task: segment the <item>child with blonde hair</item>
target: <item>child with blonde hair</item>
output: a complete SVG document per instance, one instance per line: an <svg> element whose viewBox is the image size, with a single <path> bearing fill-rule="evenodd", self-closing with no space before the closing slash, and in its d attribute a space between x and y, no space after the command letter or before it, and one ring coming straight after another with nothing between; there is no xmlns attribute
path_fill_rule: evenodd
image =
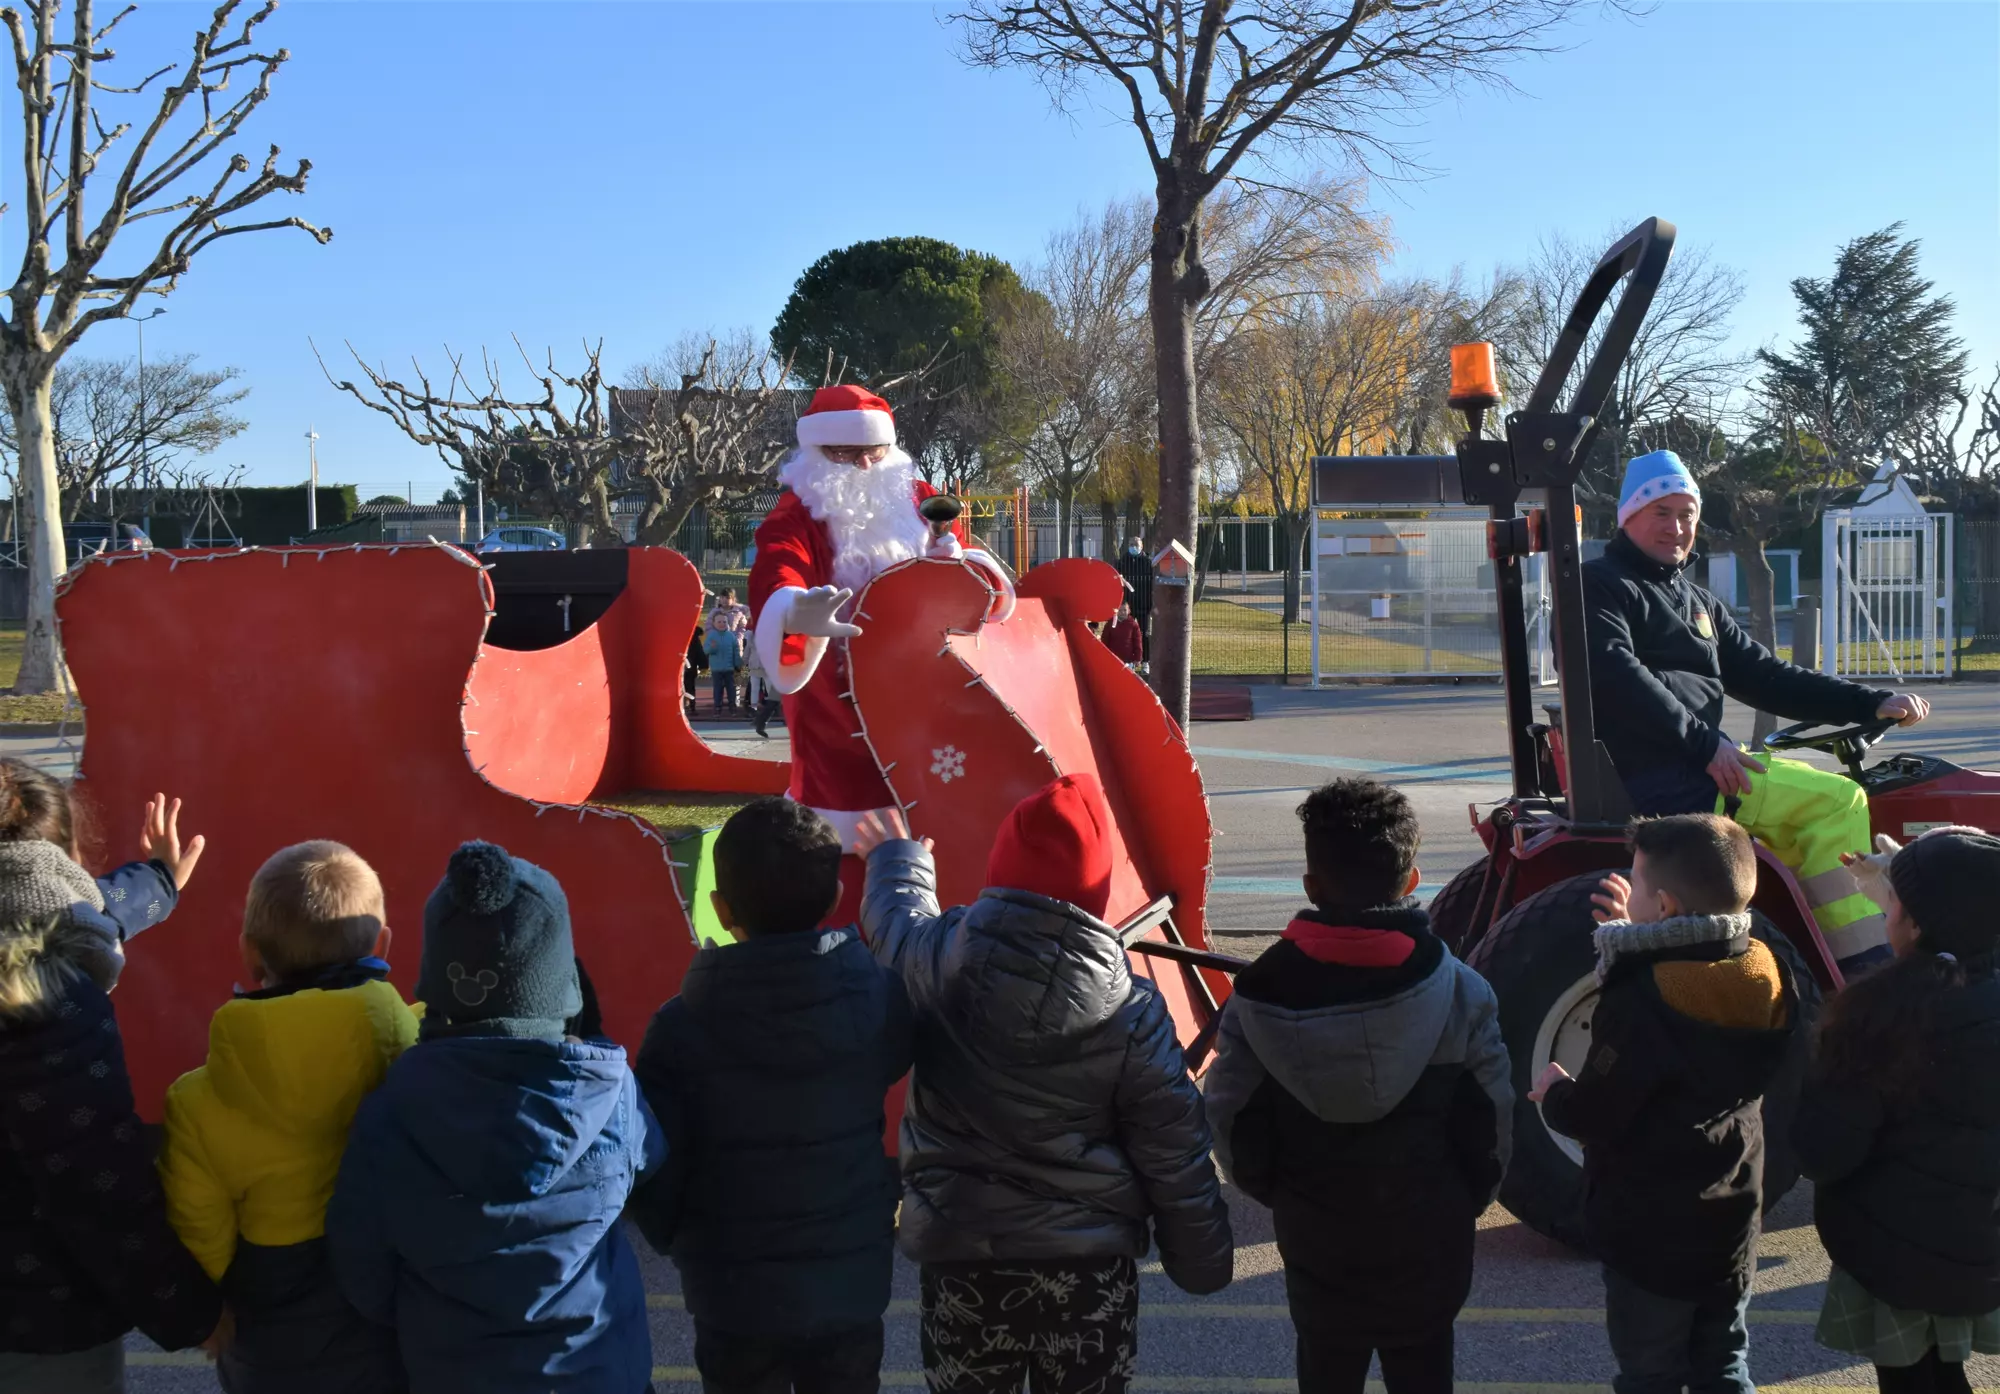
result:
<svg viewBox="0 0 2000 1394"><path fill-rule="evenodd" d="M355 1111L417 1035L417 1017L387 980L389 940L381 882L367 862L340 842L312 841L285 848L268 859L250 882L240 940L245 987L217 1011L211 1024L209 1060L170 1087L165 1108L166 1141L161 1163L170 1216L183 1241L222 1288L235 1315L235 1336L220 1352L218 1375L229 1394L268 1390L294 1394L387 1394L405 1387L393 1332L356 1314L338 1290L326 1252L325 1215Z"/></svg>

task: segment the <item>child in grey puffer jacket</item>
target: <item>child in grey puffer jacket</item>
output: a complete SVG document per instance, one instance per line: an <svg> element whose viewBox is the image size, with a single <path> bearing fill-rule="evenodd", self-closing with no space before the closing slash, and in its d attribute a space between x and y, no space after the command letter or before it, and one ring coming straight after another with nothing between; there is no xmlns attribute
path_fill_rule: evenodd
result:
<svg viewBox="0 0 2000 1394"><path fill-rule="evenodd" d="M1062 777L1017 806L1003 827L989 862L988 887L974 904L940 913L929 847L867 819L856 849L869 860L861 923L878 960L902 973L917 1023L916 1059L900 1137L904 1193L898 1243L922 1268L922 1347L927 1377L977 1363L979 1388L1017 1388L1038 1356L1074 1364L1051 1384L1120 1393L1130 1380L1136 1350L1137 1260L1149 1250L1149 1226L1168 1277L1189 1293L1213 1293L1231 1281L1234 1251L1200 1096L1188 1076L1166 1006L1150 984L1132 979L1124 948L1102 917L1110 895L1109 808L1094 776Z"/></svg>

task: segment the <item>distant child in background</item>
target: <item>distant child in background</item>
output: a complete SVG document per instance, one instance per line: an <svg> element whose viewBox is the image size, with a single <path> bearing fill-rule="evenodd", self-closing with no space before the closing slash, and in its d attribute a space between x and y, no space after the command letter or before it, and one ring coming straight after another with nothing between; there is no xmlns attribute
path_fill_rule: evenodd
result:
<svg viewBox="0 0 2000 1394"><path fill-rule="evenodd" d="M1850 860L1866 892L1884 907L1893 962L1850 983L1827 1005L1793 1134L1803 1171L1815 1181L1815 1220L1833 1266L1818 1327L1821 1344L1872 1361L1883 1394L1970 1394L1965 1362L1972 1353L2000 1354L2000 983L1994 972L2000 925L1992 904L2000 879L2000 839L1967 827L1928 831L1900 849L1884 835L1878 856Z"/></svg>
<svg viewBox="0 0 2000 1394"><path fill-rule="evenodd" d="M1112 653L1128 666L1138 666L1144 659L1144 635L1139 623L1133 616L1130 602L1120 604L1115 617L1106 627L1102 638Z"/></svg>
<svg viewBox="0 0 2000 1394"><path fill-rule="evenodd" d="M736 590L731 586L721 592L711 619L711 626L719 628L726 627L738 633L746 633L750 627L750 613L748 607L739 602Z"/></svg>
<svg viewBox="0 0 2000 1394"><path fill-rule="evenodd" d="M632 1200L631 1214L656 1250L672 1253L695 1331L695 1360L707 1394L871 1394L878 1388L899 1193L895 1161L883 1154L884 1094L910 1067L912 1022L901 979L878 964L854 929L820 930L840 894L841 841L825 818L788 798L757 799L730 817L715 840L713 909L737 943L701 949L676 996L655 1014L637 1063L639 1082L667 1137L668 1163Z"/></svg>
<svg viewBox="0 0 2000 1394"><path fill-rule="evenodd" d="M120 926L106 912L103 889L76 861L77 821L67 787L21 760L0 759L0 1390L7 1394L111 1394L124 1388L123 1335L134 1326L169 1351L205 1344L212 1352L226 1336L221 1294L173 1233L144 1126L136 1115L122 1044L108 994L124 968ZM177 828L178 803L157 798L148 805L140 842L165 896L184 885L200 853L200 838L182 847ZM158 920L139 904L141 923Z"/></svg>
<svg viewBox="0 0 2000 1394"><path fill-rule="evenodd" d="M357 1112L327 1218L329 1250L343 1292L366 1317L395 1327L412 1394L639 1394L650 1387L651 1344L640 1272L618 1222L629 1192L662 1161L663 1142L618 1046L576 1036L570 1026L585 1010L566 898L551 874L488 843L460 846L426 905L417 995L425 1007L418 1043L402 1054Z"/></svg>
<svg viewBox="0 0 2000 1394"><path fill-rule="evenodd" d="M1443 1394L1454 1385L1454 1322L1470 1291L1477 1220L1495 1196L1509 1157L1514 1094L1493 989L1447 950L1414 897L1420 829L1409 799L1388 786L1357 778L1337 780L1313 792L1298 809L1305 833L1307 910L1294 919L1274 946L1240 974L1221 1020L1216 1057L1204 1080L1204 1094L1221 1168L1246 1194L1271 1207L1297 1341L1297 1379L1304 1394L1361 1394L1376 1351L1389 1394Z"/></svg>
<svg viewBox="0 0 2000 1394"><path fill-rule="evenodd" d="M167 1091L161 1174L174 1227L230 1301L236 1331L218 1359L220 1383L229 1394L390 1394L405 1387L393 1330L361 1317L340 1293L327 1258L326 1213L355 1110L418 1035L417 1017L387 981L389 939L381 882L367 862L338 842L316 841L285 848L266 861L249 885L240 940L246 989L215 1012L207 1063L182 1077Z"/></svg>
<svg viewBox="0 0 2000 1394"><path fill-rule="evenodd" d="M930 845L911 840L900 815L864 818L855 851L868 859L861 923L877 959L901 973L917 1020L916 1058L900 1136L904 1194L898 1244L921 1268L921 1350L932 1388L979 1394L1018 1390L1025 1377L1035 1390L1124 1394L1135 1371L1139 1298L1137 1262L1156 1240L1166 1277L1191 1294L1218 1292L1232 1279L1233 1245L1200 1096L1188 1076L1167 1007L1151 984L1132 976L1124 946L1106 921L1111 879L1110 807L1095 776L1064 776L1019 803L1005 820L989 858L987 887L973 904L940 911Z"/></svg>
<svg viewBox="0 0 2000 1394"><path fill-rule="evenodd" d="M1604 881L1595 941L1600 996L1593 1012L1590 1048L1576 1079L1551 1062L1531 1092L1550 1128L1584 1145L1584 1235L1605 1269L1607 1335L1619 1368L1617 1394L1677 1394L1682 1388L1752 1394L1746 1321L1763 1198L1762 1095L1786 1062L1799 1034L1798 992L1787 967L1752 935L1748 905L1756 884L1756 858L1747 832L1725 817L1697 813L1638 821L1629 832L1633 872Z"/></svg>
<svg viewBox="0 0 2000 1394"><path fill-rule="evenodd" d="M735 625L733 611L719 603L703 636L703 646L712 676L712 698L715 712L719 715L726 710L734 710L737 704L736 685L737 674L743 660L745 633Z"/></svg>

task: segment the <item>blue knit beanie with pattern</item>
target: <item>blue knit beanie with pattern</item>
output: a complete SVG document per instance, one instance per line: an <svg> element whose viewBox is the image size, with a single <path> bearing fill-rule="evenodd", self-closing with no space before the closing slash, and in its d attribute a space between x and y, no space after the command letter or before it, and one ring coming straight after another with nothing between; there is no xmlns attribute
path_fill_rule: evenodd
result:
<svg viewBox="0 0 2000 1394"><path fill-rule="evenodd" d="M1617 516L1619 527L1623 526L1631 516L1660 499L1674 495L1689 495L1699 506L1701 493L1691 473L1676 453L1668 450L1659 450L1633 458L1626 467Z"/></svg>
<svg viewBox="0 0 2000 1394"><path fill-rule="evenodd" d="M488 842L467 842L453 854L445 876L426 903L423 920L424 933L416 995L426 1005L422 1036L479 1035L562 1040L566 1022L581 1011L583 1000L576 969L567 899L559 883L546 871Z"/></svg>

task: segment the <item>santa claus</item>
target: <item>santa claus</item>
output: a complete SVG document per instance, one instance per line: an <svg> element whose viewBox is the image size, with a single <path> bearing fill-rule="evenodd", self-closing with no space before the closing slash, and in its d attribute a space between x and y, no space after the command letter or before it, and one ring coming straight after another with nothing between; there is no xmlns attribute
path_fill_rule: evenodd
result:
<svg viewBox="0 0 2000 1394"><path fill-rule="evenodd" d="M874 576L897 563L922 557L964 561L979 568L996 593L989 620L1004 620L1013 609L1013 589L1002 566L984 551L967 548L956 531L939 532L918 512L918 504L939 492L917 476L912 458L895 444L894 418L886 401L853 385L817 390L797 426L798 448L778 470L785 491L757 531L749 594L757 655L772 686L781 696L793 754L789 796L826 816L849 848L863 816L896 804L867 743L848 687L846 641L862 632L853 621L853 598Z"/></svg>

